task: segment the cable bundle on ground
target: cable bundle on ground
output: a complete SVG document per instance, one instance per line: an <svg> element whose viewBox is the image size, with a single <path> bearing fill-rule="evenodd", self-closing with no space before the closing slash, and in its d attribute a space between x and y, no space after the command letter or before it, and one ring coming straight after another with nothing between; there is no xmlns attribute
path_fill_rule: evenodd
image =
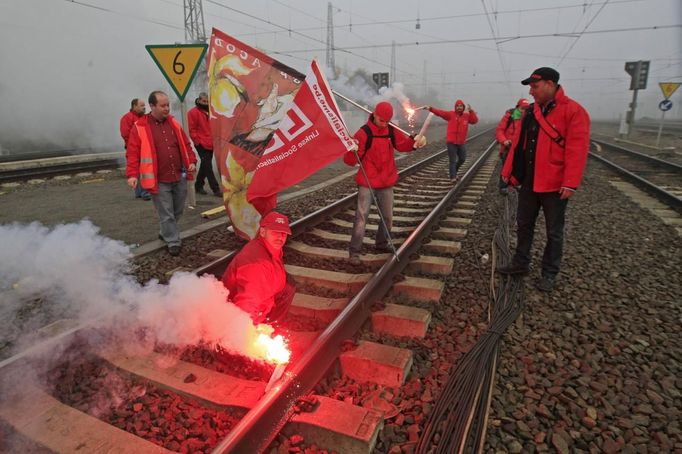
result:
<svg viewBox="0 0 682 454"><path fill-rule="evenodd" d="M515 191L511 191L505 200L498 227L495 233L493 241L491 280L491 296L489 308L489 322L487 330L463 357L451 374L428 419L416 448L416 454L481 452L484 446L488 415L494 382L500 337L522 312L524 304L522 280L517 277L500 279L496 288L494 277L495 269L498 265L506 265L511 259L511 253L509 249L510 229L515 223L514 216L517 198Z"/></svg>

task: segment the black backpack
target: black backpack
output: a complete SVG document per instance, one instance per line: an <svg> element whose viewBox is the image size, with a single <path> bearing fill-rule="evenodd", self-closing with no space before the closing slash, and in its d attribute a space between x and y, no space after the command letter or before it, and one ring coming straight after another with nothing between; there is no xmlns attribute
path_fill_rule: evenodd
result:
<svg viewBox="0 0 682 454"><path fill-rule="evenodd" d="M388 135L380 135L374 136L372 131L370 127L366 124L361 127L361 128L365 133L367 137L365 148L365 152L370 149L372 143L373 137L382 138L386 138L386 137L390 138L392 144L395 149L395 132L393 126L388 125Z"/></svg>

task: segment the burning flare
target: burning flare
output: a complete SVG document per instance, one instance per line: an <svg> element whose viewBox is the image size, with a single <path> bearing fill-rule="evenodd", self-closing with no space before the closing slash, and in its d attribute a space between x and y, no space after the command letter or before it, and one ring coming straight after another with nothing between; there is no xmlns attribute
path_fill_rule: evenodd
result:
<svg viewBox="0 0 682 454"><path fill-rule="evenodd" d="M401 100L401 104L404 110L407 114L407 118L408 124L411 127L415 126L414 125L414 115L416 111L416 110L411 104L409 100L410 99L404 98L406 99Z"/></svg>
<svg viewBox="0 0 682 454"><path fill-rule="evenodd" d="M259 324L255 329L257 335L251 353L254 357L276 364L285 364L289 362L291 353L283 336L279 335L271 337L274 330L271 326L264 324Z"/></svg>

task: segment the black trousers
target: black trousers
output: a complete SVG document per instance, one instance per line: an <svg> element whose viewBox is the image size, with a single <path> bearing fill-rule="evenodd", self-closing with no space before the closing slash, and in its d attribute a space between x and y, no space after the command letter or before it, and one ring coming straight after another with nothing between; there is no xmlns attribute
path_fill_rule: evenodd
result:
<svg viewBox="0 0 682 454"><path fill-rule="evenodd" d="M544 193L533 192L530 188L522 187L519 193L517 216L517 246L513 262L528 267L531 260L531 249L533 240L535 225L540 209L542 208L545 220L547 239L542 260L542 275L550 277L558 275L563 251L563 241L566 209L568 200L561 200L558 192Z"/></svg>
<svg viewBox="0 0 682 454"><path fill-rule="evenodd" d="M205 180L207 180L211 190L215 193L220 191L220 187L214 175L212 162L213 158L213 150L208 150L199 145L194 145L200 157L200 164L195 184L195 190L203 189Z"/></svg>
<svg viewBox="0 0 682 454"><path fill-rule="evenodd" d="M508 187L508 185L502 178L501 174L504 167L505 162L509 152L509 148L505 147L504 150L500 156L501 162L501 168L498 186L500 190L501 189L504 189Z"/></svg>

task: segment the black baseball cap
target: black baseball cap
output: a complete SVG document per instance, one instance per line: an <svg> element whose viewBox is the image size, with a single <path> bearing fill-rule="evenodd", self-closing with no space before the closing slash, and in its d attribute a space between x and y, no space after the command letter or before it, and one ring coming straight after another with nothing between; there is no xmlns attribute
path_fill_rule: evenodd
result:
<svg viewBox="0 0 682 454"><path fill-rule="evenodd" d="M528 85L532 83L537 81L544 80L552 81L558 83L560 74L552 68L546 67L541 67L534 70L531 76L521 81L521 85Z"/></svg>

